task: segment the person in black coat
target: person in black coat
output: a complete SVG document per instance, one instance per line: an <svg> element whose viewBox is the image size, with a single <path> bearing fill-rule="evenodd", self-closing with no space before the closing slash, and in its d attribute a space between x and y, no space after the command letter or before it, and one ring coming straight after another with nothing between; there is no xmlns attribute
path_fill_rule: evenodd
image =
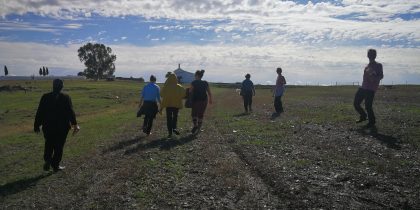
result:
<svg viewBox="0 0 420 210"><path fill-rule="evenodd" d="M73 133L78 132L80 128L77 124L75 113L73 110L71 99L68 95L61 93L63 86L63 81L59 79L55 79L53 82L53 91L42 96L37 111L34 124L34 131L39 134L41 125L45 140L44 157L45 162L43 168L47 172L51 166L55 172L56 172L65 168L59 164L62 158L63 150L67 135L71 127L73 127Z"/></svg>

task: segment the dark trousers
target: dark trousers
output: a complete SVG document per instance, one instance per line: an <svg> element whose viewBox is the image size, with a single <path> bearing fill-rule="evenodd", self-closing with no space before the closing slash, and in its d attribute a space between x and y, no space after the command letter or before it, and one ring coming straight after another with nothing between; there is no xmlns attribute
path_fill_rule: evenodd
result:
<svg viewBox="0 0 420 210"><path fill-rule="evenodd" d="M150 114L145 114L143 125L143 132L150 135L151 131L153 124L154 116L148 115Z"/></svg>
<svg viewBox="0 0 420 210"><path fill-rule="evenodd" d="M143 132L150 135L153 124L153 121L156 116L156 115L158 112L158 107L156 102L152 101L144 101L142 106L141 109L141 113L145 115L143 125Z"/></svg>
<svg viewBox="0 0 420 210"><path fill-rule="evenodd" d="M375 124L376 121L372 106L374 98L375 92L371 90L367 90L365 89L359 88L355 96L354 101L354 106L355 110L359 113L361 119L366 119L367 116L369 120L370 125L371 124ZM367 115L366 113L361 106L361 102L365 101L365 108L367 112Z"/></svg>
<svg viewBox="0 0 420 210"><path fill-rule="evenodd" d="M280 113L284 112L284 111L281 99L282 96L275 96L274 105L276 113Z"/></svg>
<svg viewBox="0 0 420 210"><path fill-rule="evenodd" d="M252 96L253 98L252 94L247 94L243 96L244 107L246 112L248 112L248 110L251 111L252 109Z"/></svg>
<svg viewBox="0 0 420 210"><path fill-rule="evenodd" d="M193 101L192 104L191 116L192 116L194 127L201 127L203 122L204 115L207 105L208 101L206 100L204 101Z"/></svg>
<svg viewBox="0 0 420 210"><path fill-rule="evenodd" d="M177 128L177 120L179 109L174 107L167 107L166 109L167 123L167 127L169 134L172 134L173 130Z"/></svg>
<svg viewBox="0 0 420 210"><path fill-rule="evenodd" d="M46 131L44 130L45 145L44 150L44 161L48 163L54 168L58 168L60 162L61 162L62 158L64 145L66 141L67 133L68 135L68 131L69 130L60 132L56 131Z"/></svg>

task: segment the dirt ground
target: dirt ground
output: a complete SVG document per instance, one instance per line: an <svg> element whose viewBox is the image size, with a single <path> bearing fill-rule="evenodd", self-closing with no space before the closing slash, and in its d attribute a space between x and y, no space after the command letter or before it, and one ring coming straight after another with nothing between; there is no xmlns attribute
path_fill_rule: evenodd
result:
<svg viewBox="0 0 420 210"><path fill-rule="evenodd" d="M44 173L40 176L14 182L2 187L1 200L2 209L34 208L39 209L55 208L66 209L208 209L212 208L245 209L300 209L304 208L337 209L420 209L420 157L415 140L408 131L420 126L420 116L413 114L410 118L397 112L391 104L396 99L388 99L379 92L377 97L378 121L391 121L393 126L382 124L376 129L366 129L349 121L307 120L295 110L305 106L322 107L325 100L305 103L305 100L290 100L285 102L286 112L276 120L270 120L271 105L261 103L256 105L252 114L242 116L240 101L227 90L216 94L226 104L240 103L228 109L221 109L219 102L210 106L203 129L197 136L188 135L189 124L185 121L181 136L170 139L164 138L158 133L166 133L166 125L162 116L154 125L154 134L147 137L139 132L140 122L126 125L124 132L114 135L109 144L101 145L93 152L77 159L63 160L67 170L57 173ZM350 103L350 107L337 110L345 114L352 113L351 98L342 103ZM405 103L418 106L420 98L406 98ZM267 98L256 99L269 102Z"/></svg>

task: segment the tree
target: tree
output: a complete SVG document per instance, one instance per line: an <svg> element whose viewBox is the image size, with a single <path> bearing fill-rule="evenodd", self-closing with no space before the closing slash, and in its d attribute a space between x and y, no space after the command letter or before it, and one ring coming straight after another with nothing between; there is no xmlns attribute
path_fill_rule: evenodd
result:
<svg viewBox="0 0 420 210"><path fill-rule="evenodd" d="M45 76L46 76L46 71L44 66L42 69L42 75Z"/></svg>
<svg viewBox="0 0 420 210"><path fill-rule="evenodd" d="M39 75L42 76L43 74L42 68L40 68L39 71Z"/></svg>
<svg viewBox="0 0 420 210"><path fill-rule="evenodd" d="M46 69L46 75L49 75L49 71L47 66Z"/></svg>
<svg viewBox="0 0 420 210"><path fill-rule="evenodd" d="M5 76L8 76L9 72L8 71L7 66L4 66L4 72Z"/></svg>
<svg viewBox="0 0 420 210"><path fill-rule="evenodd" d="M88 78L97 80L109 77L112 77L115 71L115 65L114 63L116 59L116 55L112 54L112 49L109 47L107 47L103 44L97 44L88 43L78 49L78 56L81 62L83 62L86 67L84 71L86 77Z"/></svg>
<svg viewBox="0 0 420 210"><path fill-rule="evenodd" d="M78 72L77 76L85 76L85 73L83 72Z"/></svg>

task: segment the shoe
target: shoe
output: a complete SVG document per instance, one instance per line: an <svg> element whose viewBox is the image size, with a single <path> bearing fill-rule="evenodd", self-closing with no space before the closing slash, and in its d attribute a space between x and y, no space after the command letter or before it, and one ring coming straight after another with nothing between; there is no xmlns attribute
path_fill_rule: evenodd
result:
<svg viewBox="0 0 420 210"><path fill-rule="evenodd" d="M173 133L177 135L180 135L180 133L177 129L173 129Z"/></svg>
<svg viewBox="0 0 420 210"><path fill-rule="evenodd" d="M45 171L49 171L50 169L50 163L49 162L45 162L43 166L43 170Z"/></svg>
<svg viewBox="0 0 420 210"><path fill-rule="evenodd" d="M151 132L145 132L146 134L146 136L149 136L153 133Z"/></svg>
<svg viewBox="0 0 420 210"><path fill-rule="evenodd" d="M196 126L194 126L191 131L192 135L193 134L197 133L198 129L198 127Z"/></svg>
<svg viewBox="0 0 420 210"><path fill-rule="evenodd" d="M365 121L368 119L365 117L360 117L358 121L356 121L356 123L360 123Z"/></svg>
<svg viewBox="0 0 420 210"><path fill-rule="evenodd" d="M53 171L56 172L64 170L66 168L63 166L59 166L57 167L53 167Z"/></svg>
<svg viewBox="0 0 420 210"><path fill-rule="evenodd" d="M172 139L172 134L169 134L167 137L167 139Z"/></svg>

